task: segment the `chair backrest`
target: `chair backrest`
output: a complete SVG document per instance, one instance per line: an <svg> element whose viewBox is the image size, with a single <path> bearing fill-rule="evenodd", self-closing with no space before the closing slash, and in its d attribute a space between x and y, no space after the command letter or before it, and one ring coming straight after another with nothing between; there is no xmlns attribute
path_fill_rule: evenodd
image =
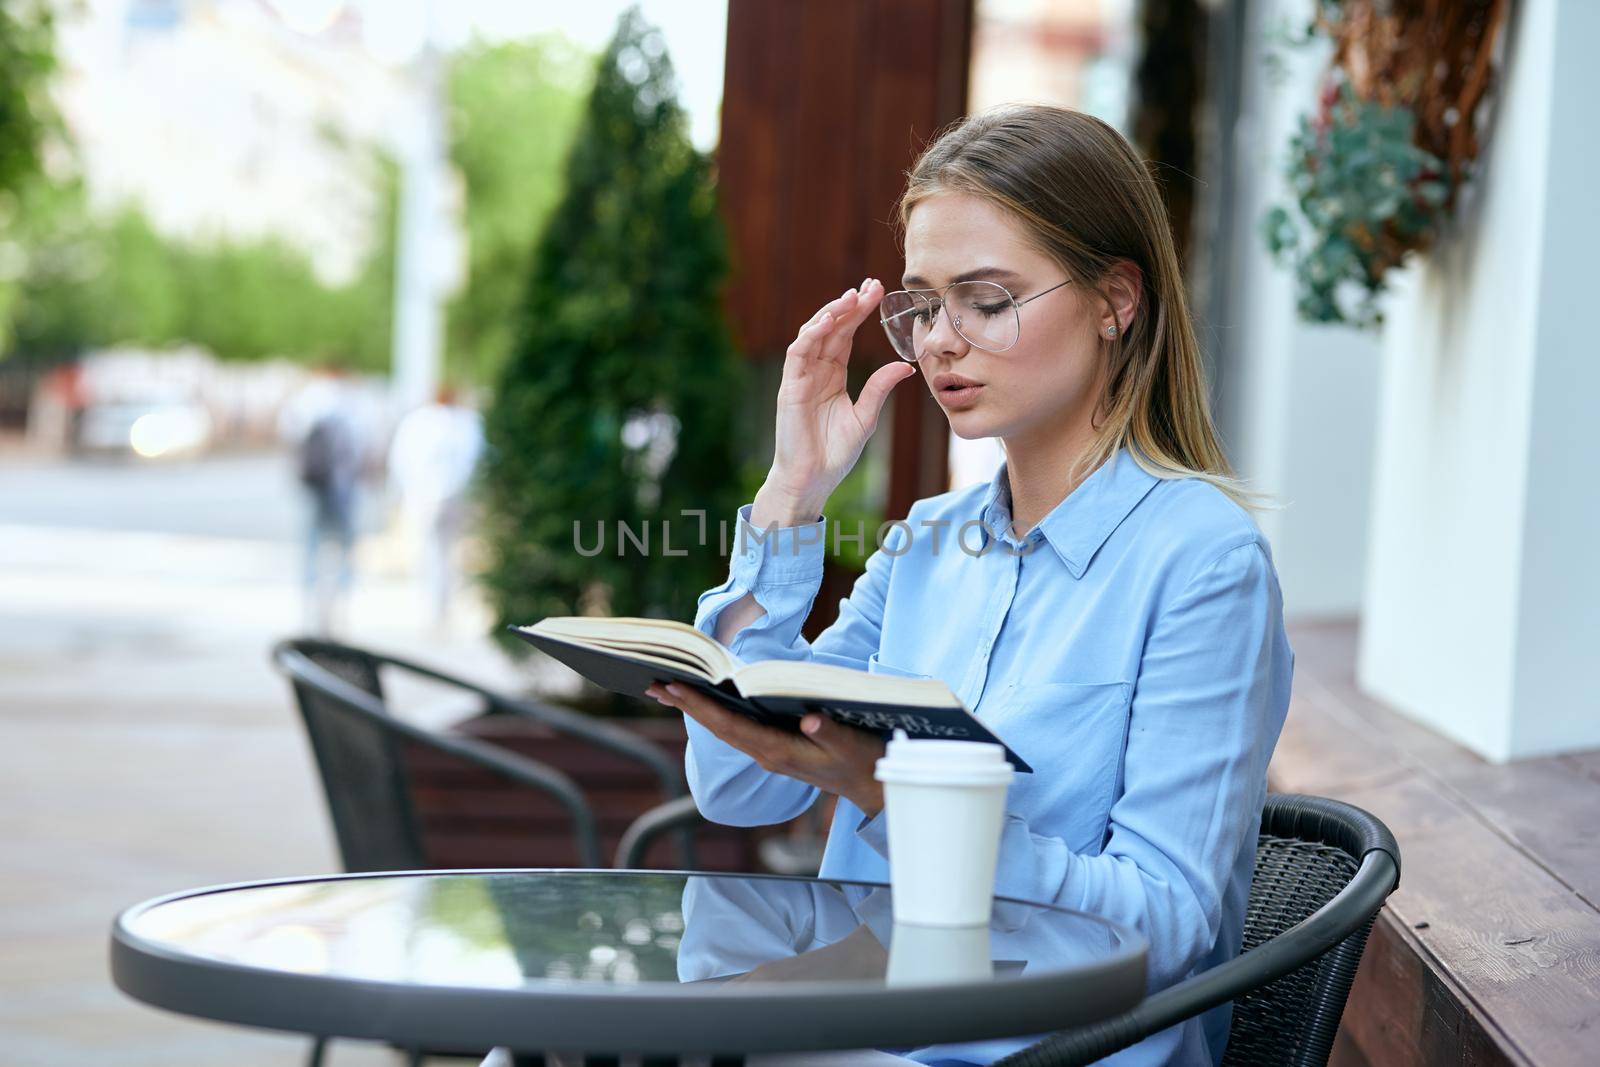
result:
<svg viewBox="0 0 1600 1067"><path fill-rule="evenodd" d="M1298 795L1270 795L1265 807L1245 921L1241 956L1281 935L1329 903L1352 882L1369 847L1383 847L1395 857L1399 854L1386 828L1362 811L1321 798ZM1224 1065L1326 1065L1375 913L1320 958L1236 998Z"/></svg>
<svg viewBox="0 0 1600 1067"><path fill-rule="evenodd" d="M326 640L304 638L289 642L290 647L306 657L318 666L382 701L385 697L381 674L381 660L365 650Z"/></svg>
<svg viewBox="0 0 1600 1067"><path fill-rule="evenodd" d="M1090 1025L1058 1032L997 1061L997 1067L1083 1067L1217 1006L1232 1002L1230 1033L1222 1064L1304 1067L1326 1065L1367 935L1384 901L1399 882L1400 852L1393 836L1380 820L1356 807L1323 797L1270 793L1264 806L1240 955L1152 994L1126 1013Z"/></svg>
<svg viewBox="0 0 1600 1067"><path fill-rule="evenodd" d="M426 867L420 824L414 812L405 771L405 737L385 725L386 715L370 715L304 671L287 670L319 770L345 871L419 870ZM286 654L297 654L375 698L373 708L384 710L377 662L361 651L325 641L297 640L279 645L274 659L282 669Z"/></svg>

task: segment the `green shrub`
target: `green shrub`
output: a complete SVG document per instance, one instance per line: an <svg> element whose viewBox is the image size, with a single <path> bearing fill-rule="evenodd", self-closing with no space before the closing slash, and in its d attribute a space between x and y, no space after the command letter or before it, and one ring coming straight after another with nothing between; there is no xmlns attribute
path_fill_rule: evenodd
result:
<svg viewBox="0 0 1600 1067"><path fill-rule="evenodd" d="M485 488L489 563L485 578L500 624L528 624L548 615L594 613L692 619L697 595L726 575L717 526L741 503L740 466L735 453L736 409L748 381L727 329L720 298L728 260L707 159L691 145L661 36L630 8L603 56L566 165L564 193L537 245L512 354L502 369L486 420ZM648 552L617 538L617 522L648 533ZM604 552L580 554L574 536L592 548L598 523L605 524ZM700 525L681 510L705 511L706 544L699 544ZM663 554L662 521L671 522L673 553ZM652 425L659 430L651 447L640 429Z"/></svg>

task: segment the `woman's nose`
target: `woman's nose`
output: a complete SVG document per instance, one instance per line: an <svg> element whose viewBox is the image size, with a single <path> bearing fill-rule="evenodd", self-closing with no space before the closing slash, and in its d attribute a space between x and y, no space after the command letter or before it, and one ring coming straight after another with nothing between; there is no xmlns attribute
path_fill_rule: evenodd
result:
<svg viewBox="0 0 1600 1067"><path fill-rule="evenodd" d="M942 306L935 315L931 328L924 341L922 355L930 354L947 355L964 355L967 351L970 343L955 329L947 306Z"/></svg>

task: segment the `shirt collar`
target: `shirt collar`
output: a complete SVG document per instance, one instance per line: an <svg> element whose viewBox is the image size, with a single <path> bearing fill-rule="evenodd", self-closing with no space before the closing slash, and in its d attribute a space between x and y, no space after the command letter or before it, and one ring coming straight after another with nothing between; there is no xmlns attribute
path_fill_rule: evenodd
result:
<svg viewBox="0 0 1600 1067"><path fill-rule="evenodd" d="M1140 467L1125 445L1119 449L1031 529L1023 540L1042 539L1048 542L1075 578L1081 578L1098 550L1114 530L1160 479ZM991 482L980 515L985 524L983 535L986 549L993 536L999 535L1016 544L1011 528L1011 499L1007 463L1003 461Z"/></svg>

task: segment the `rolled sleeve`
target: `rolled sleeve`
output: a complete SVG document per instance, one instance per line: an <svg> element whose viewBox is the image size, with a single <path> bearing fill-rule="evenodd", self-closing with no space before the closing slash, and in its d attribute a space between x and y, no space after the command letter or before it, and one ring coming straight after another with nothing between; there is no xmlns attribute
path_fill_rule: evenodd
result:
<svg viewBox="0 0 1600 1067"><path fill-rule="evenodd" d="M700 595L694 627L715 638L721 611L751 594L764 610L764 614L735 633L726 645L737 658L753 661L776 658L801 658L805 651L794 646L823 579L825 519L806 525L762 529L749 522L753 504L745 504L738 509L727 580Z"/></svg>
<svg viewBox="0 0 1600 1067"><path fill-rule="evenodd" d="M873 552L847 598L841 600L838 619L812 643L801 632L824 576L824 522L762 530L749 523L752 503L738 509L739 529L732 546L728 579L700 596L694 627L715 639L720 613L749 594L766 612L729 638L727 649L743 663L776 659L803 660L862 669L879 646L884 606L895 550ZM689 741L685 754L686 776L701 812L710 820L733 825L761 825L785 821L800 814L814 802L820 791L800 781L765 771L751 758L685 715Z"/></svg>
<svg viewBox="0 0 1600 1067"><path fill-rule="evenodd" d="M758 528L751 521L753 502L739 507L730 560L730 576L749 590L755 588L758 582L774 584L820 580L823 569L825 546L825 520L820 515L814 523L785 527Z"/></svg>
<svg viewBox="0 0 1600 1067"><path fill-rule="evenodd" d="M751 524L752 502L739 507L727 580L700 595L694 627L715 639L721 612L751 594L765 613L736 632L727 643L728 650L741 661L807 658L810 650L800 632L822 580L825 519L810 524L762 529ZM813 804L820 791L800 781L766 772L747 754L726 743L689 716L684 717L689 742L685 750L685 772L690 789L703 816L727 825L765 825L790 820Z"/></svg>

